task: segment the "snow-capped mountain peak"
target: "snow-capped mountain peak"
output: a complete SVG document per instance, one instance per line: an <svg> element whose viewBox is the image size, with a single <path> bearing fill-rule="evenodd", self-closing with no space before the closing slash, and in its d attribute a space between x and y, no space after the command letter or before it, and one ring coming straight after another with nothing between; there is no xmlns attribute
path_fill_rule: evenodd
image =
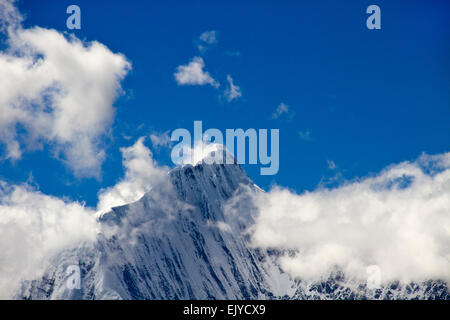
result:
<svg viewBox="0 0 450 320"><path fill-rule="evenodd" d="M70 248L54 256L42 276L32 281L25 281L15 298L34 299L277 299L281 298L302 299L349 299L430 298L449 299L447 284L439 281L432 281L404 286L394 283L379 290L369 290L364 283L355 283L338 271L328 278L310 282L294 279L282 271L276 262L279 252L259 250L251 245L248 229L253 223L253 206L245 195L254 192L264 192L255 185L237 162L230 164L207 163L202 161L192 165L188 164L171 170L165 180L156 185L138 201L115 208L98 219L101 231L94 243L83 243L75 248ZM68 287L67 282L70 275L66 272L72 265L80 268L80 287L75 289ZM232 206L238 214L232 215L228 210Z"/></svg>

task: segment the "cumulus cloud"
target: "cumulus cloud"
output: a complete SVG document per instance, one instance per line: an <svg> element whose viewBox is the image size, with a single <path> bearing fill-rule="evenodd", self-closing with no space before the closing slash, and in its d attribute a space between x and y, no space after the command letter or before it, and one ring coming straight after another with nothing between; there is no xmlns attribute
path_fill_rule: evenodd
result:
<svg viewBox="0 0 450 320"><path fill-rule="evenodd" d="M230 102L233 100L240 98L242 95L240 87L234 84L233 81L233 80L230 75L227 75L227 79L229 86L225 91L224 94L228 102Z"/></svg>
<svg viewBox="0 0 450 320"><path fill-rule="evenodd" d="M14 292L21 280L35 278L45 267L48 258L61 250L75 245L84 241L91 241L95 239L97 232L94 210L86 208L82 203L66 201L55 197L43 194L29 185L10 185L0 180L0 299L10 298Z"/></svg>
<svg viewBox="0 0 450 320"><path fill-rule="evenodd" d="M450 153L431 156L423 154L417 161L400 163L387 168L377 175L350 182L332 189L320 188L312 192L298 194L280 187L275 187L269 192L254 195L253 202L257 208L256 222L251 231L253 242L258 247L284 249L291 253L282 255L279 260L281 267L295 277L306 279L318 279L329 274L336 266L351 276L365 278L368 265L376 265L380 267L383 281L419 281L427 279L450 279Z"/></svg>
<svg viewBox="0 0 450 320"><path fill-rule="evenodd" d="M186 65L182 65L178 66L174 76L179 86L180 85L204 85L208 84L216 88L219 88L219 83L215 80L211 76L208 72L204 70L205 64L203 58L199 57L195 57Z"/></svg>
<svg viewBox="0 0 450 320"><path fill-rule="evenodd" d="M276 109L272 114L271 118L274 119L279 119L280 117L284 117L289 120L293 118L294 113L293 112L290 108L289 106L282 102L281 102Z"/></svg>
<svg viewBox="0 0 450 320"><path fill-rule="evenodd" d="M73 36L66 36L57 31L38 27L23 29L20 24L22 18L11 1L1 0L0 5L0 17L4 31L7 25L6 40L7 48L0 52L0 142L6 146L5 158L18 159L22 156L23 151L38 148L44 143L51 145L55 156L63 160L77 176L99 177L102 163L105 156L101 146L102 139L113 122L115 112L113 103L121 91L120 83L131 67L124 55L112 53L107 47L95 41L86 44Z"/></svg>
<svg viewBox="0 0 450 320"><path fill-rule="evenodd" d="M145 137L141 137L135 144L129 147L121 149L123 160L123 165L125 169L125 177L112 187L101 190L98 195L99 200L97 209L99 215L108 211L113 207L122 205L139 200L145 193L151 190L152 186L165 178L168 168L158 166L152 157L152 152L144 145Z"/></svg>

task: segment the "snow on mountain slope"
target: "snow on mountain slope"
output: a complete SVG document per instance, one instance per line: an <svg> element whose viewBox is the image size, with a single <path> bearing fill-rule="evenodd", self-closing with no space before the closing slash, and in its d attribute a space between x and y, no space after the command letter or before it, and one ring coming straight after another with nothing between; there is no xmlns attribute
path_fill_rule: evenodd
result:
<svg viewBox="0 0 450 320"><path fill-rule="evenodd" d="M257 190L242 168L237 164L207 164L203 162L195 166L187 165L170 171L167 183L156 186L140 200L131 204L114 208L99 219L103 230L95 244L85 243L76 248L64 252L55 257L42 279L26 282L17 297L36 299L102 299L106 298L135 299L261 299L294 294L293 282L276 266L268 255L248 245L249 237L243 234L252 220L251 214L244 212L238 217L229 220L224 214L223 207L232 196L243 188L251 188ZM69 265L79 265L81 272L81 290L72 290L66 287L67 276L65 271ZM274 288L274 283L278 283L278 288Z"/></svg>
<svg viewBox="0 0 450 320"><path fill-rule="evenodd" d="M403 285L392 283L377 290L368 289L365 283L352 280L340 272L335 272L327 278L311 282L293 280L279 268L275 261L280 252L274 250L268 252L252 247L247 229L254 223L255 206L244 196L250 192L264 192L253 184L243 169L237 164L208 164L204 161L196 164L175 168L168 173L166 181L157 185L137 202L114 208L99 218L101 230L95 243L81 243L78 247L66 250L52 258L44 275L38 279L25 281L15 297L21 299L281 299L450 299L447 283L440 281L427 281L423 283ZM70 265L78 265L81 273L81 289L71 289L66 285L70 275L66 272Z"/></svg>

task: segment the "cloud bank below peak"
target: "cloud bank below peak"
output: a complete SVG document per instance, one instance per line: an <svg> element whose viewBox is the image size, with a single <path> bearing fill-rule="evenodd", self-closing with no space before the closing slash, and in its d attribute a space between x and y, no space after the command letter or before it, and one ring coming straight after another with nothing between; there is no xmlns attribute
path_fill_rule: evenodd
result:
<svg viewBox="0 0 450 320"><path fill-rule="evenodd" d="M297 194L281 187L275 187L267 193L258 193L253 196L253 202L257 208L256 223L250 230L254 245L258 247L282 249L292 253L282 255L279 259L282 269L298 278L310 280L326 277L337 267L350 276L364 281L367 277L366 268L371 265L377 265L380 269L383 283L395 280L407 282L434 279L450 281L450 153L429 156L424 154L415 162L405 162L388 167L377 175L350 182L332 189L320 188L312 192Z"/></svg>

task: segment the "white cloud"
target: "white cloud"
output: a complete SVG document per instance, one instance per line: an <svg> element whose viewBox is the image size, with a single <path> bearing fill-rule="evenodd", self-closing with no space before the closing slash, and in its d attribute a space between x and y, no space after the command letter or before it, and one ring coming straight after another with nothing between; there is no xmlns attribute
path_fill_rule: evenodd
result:
<svg viewBox="0 0 450 320"><path fill-rule="evenodd" d="M283 269L296 277L304 279L317 279L328 274L337 265L349 275L365 280L367 265L377 265L381 268L382 282L396 279L402 281L420 281L428 278L450 280L450 153L432 156L422 155L416 162L405 162L389 167L376 176L348 183L333 189L320 188L312 192L306 192L300 195L283 188L275 187L270 192L254 195L254 203L257 208L256 223L251 231L254 244L260 247L296 250L296 255L283 255L279 260Z"/></svg>
<svg viewBox="0 0 450 320"><path fill-rule="evenodd" d="M213 87L219 88L219 83L211 77L208 71L204 71L205 64L203 58L199 57L195 57L186 65L182 65L178 66L174 76L176 80L179 85L204 85L208 84L213 86Z"/></svg>
<svg viewBox="0 0 450 320"><path fill-rule="evenodd" d="M81 203L65 201L51 196L46 195L27 185L9 185L0 180L0 299L10 298L14 292L21 280L35 278L45 267L49 257L63 249L73 246L85 241L91 241L95 239L97 231L94 211L85 207Z"/></svg>
<svg viewBox="0 0 450 320"><path fill-rule="evenodd" d="M229 86L225 91L224 94L228 102L232 102L231 101L241 97L242 95L240 87L234 84L233 81L233 80L230 75L227 75L227 79Z"/></svg>
<svg viewBox="0 0 450 320"><path fill-rule="evenodd" d="M272 114L272 119L277 119L283 116L287 119L290 120L292 119L294 114L293 113L289 106L282 102L281 102L276 109Z"/></svg>
<svg viewBox="0 0 450 320"><path fill-rule="evenodd" d="M84 43L73 36L65 36L57 31L38 27L23 29L19 23L22 19L10 1L0 0L0 8L8 8L0 15L3 25L9 25L7 33L7 48L0 52L0 68L2 75L0 79L0 140L6 147L6 158L19 159L25 149L31 150L40 147L45 142L53 148L55 156L62 159L78 176L99 177L101 172L101 165L105 156L101 146L102 139L113 122L115 111L113 105L116 98L121 92L120 83L130 68L130 64L123 55L112 53L107 47L97 42Z"/></svg>
<svg viewBox="0 0 450 320"><path fill-rule="evenodd" d="M126 148L121 148L123 160L123 165L125 169L125 177L114 186L100 191L98 195L99 201L97 206L97 210L99 214L105 213L113 207L122 205L139 200L145 193L151 190L152 186L165 178L168 168L158 166L156 162L152 159L152 152L144 144L144 137L141 137L134 145Z"/></svg>

